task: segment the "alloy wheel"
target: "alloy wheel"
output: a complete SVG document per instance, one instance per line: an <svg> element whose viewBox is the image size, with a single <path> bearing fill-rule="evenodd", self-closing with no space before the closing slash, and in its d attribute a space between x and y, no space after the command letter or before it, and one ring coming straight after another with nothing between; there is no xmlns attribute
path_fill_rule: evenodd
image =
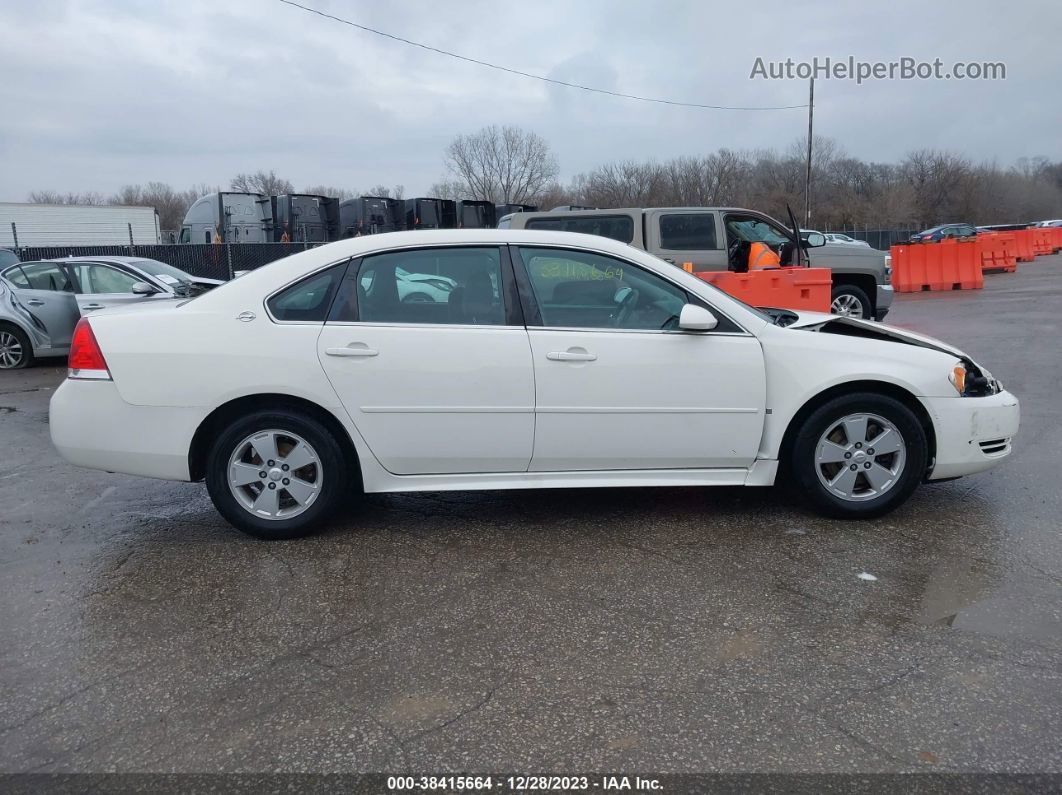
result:
<svg viewBox="0 0 1062 795"><path fill-rule="evenodd" d="M19 367L22 363L25 355L22 344L16 336L10 332L3 330L0 334L0 369L13 369Z"/></svg>
<svg viewBox="0 0 1062 795"><path fill-rule="evenodd" d="M861 319L865 316L862 303L854 294L842 293L833 299L831 306L831 313L836 315Z"/></svg>
<svg viewBox="0 0 1062 795"><path fill-rule="evenodd" d="M815 469L820 482L830 494L847 501L859 502L877 498L892 489L900 479L906 462L906 444L896 425L881 416L873 414L852 414L833 422L821 436L816 446Z"/></svg>
<svg viewBox="0 0 1062 795"><path fill-rule="evenodd" d="M320 495L323 482L323 471L319 455L309 443L299 436L289 431L273 429L259 432L247 437L236 446L228 464L227 475L230 491L242 507L254 516L270 520L291 519L306 511Z"/></svg>

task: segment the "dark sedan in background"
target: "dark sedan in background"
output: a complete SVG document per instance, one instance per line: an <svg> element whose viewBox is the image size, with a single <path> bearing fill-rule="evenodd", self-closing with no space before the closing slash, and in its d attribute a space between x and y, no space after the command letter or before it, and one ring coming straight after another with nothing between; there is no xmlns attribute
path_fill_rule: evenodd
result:
<svg viewBox="0 0 1062 795"><path fill-rule="evenodd" d="M938 242L944 239L973 237L977 235L978 231L976 227L971 224L958 223L941 225L927 229L910 237L911 242Z"/></svg>

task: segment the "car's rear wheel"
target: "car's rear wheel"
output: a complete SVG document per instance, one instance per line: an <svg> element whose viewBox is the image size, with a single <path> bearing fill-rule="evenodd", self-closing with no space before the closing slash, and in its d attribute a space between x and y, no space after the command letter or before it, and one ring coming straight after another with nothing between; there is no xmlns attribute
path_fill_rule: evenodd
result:
<svg viewBox="0 0 1062 795"><path fill-rule="evenodd" d="M802 494L823 513L842 518L869 518L887 513L902 504L919 484L926 470L928 454L926 434L919 420L907 406L891 397L869 393L859 393L837 397L812 412L798 431L792 447L789 465Z"/></svg>
<svg viewBox="0 0 1062 795"><path fill-rule="evenodd" d="M15 326L3 325L0 329L0 369L20 369L30 366L34 360L32 345L26 334Z"/></svg>
<svg viewBox="0 0 1062 795"><path fill-rule="evenodd" d="M832 291L830 310L832 314L860 319L872 319L873 314L870 300L866 293L859 287L847 284L842 284L834 287Z"/></svg>
<svg viewBox="0 0 1062 795"><path fill-rule="evenodd" d="M221 432L208 454L206 482L212 501L224 518L243 532L262 539L286 539L307 535L319 529L340 503L350 485L347 462L332 433L315 419L290 410L281 409L257 412L234 422Z"/></svg>

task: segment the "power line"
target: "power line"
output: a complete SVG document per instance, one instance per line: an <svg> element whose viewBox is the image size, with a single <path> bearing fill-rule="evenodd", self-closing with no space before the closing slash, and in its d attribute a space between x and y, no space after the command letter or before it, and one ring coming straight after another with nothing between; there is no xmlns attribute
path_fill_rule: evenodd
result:
<svg viewBox="0 0 1062 795"><path fill-rule="evenodd" d="M783 106L725 106L685 102L627 94L568 82L526 72L455 53L414 41L351 21L290 0L278 0L282 3L339 23L398 42L449 57L500 71L557 85L620 98L667 105L705 109L748 111L788 110L806 108L807 104Z"/></svg>

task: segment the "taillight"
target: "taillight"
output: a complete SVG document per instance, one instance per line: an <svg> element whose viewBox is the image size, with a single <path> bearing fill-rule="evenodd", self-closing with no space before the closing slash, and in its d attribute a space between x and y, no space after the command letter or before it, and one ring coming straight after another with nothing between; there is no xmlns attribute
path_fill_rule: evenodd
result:
<svg viewBox="0 0 1062 795"><path fill-rule="evenodd" d="M111 380L110 373L103 355L87 318L81 318L78 322L73 333L68 360L68 378L88 380Z"/></svg>

